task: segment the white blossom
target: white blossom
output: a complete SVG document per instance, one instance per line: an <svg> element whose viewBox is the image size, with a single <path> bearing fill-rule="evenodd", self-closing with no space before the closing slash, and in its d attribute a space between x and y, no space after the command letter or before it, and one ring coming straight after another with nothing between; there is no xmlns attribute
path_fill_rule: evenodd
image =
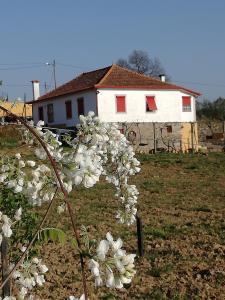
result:
<svg viewBox="0 0 225 300"><path fill-rule="evenodd" d="M89 261L89 268L92 274L95 279L95 285L98 286L102 285L105 280L106 287L121 289L123 285L131 282L133 277L135 273L134 266L134 262L135 254L126 254L125 250L121 248L123 244L121 238L114 241L112 236L109 232L106 235L106 240L101 240L98 247L96 251L96 256Z"/></svg>

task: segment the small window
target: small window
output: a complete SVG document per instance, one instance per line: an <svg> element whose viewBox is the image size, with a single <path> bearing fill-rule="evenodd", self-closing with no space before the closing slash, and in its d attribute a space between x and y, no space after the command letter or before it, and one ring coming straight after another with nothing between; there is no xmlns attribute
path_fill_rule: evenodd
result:
<svg viewBox="0 0 225 300"><path fill-rule="evenodd" d="M167 133L172 133L172 126L171 125L167 125L166 127L167 131Z"/></svg>
<svg viewBox="0 0 225 300"><path fill-rule="evenodd" d="M84 98L78 98L77 101L78 115L78 116L83 115L84 115Z"/></svg>
<svg viewBox="0 0 225 300"><path fill-rule="evenodd" d="M42 106L38 108L39 121L40 120L44 121L44 114L43 107Z"/></svg>
<svg viewBox="0 0 225 300"><path fill-rule="evenodd" d="M156 102L155 101L155 97L153 96L146 96L146 112L152 112L157 110Z"/></svg>
<svg viewBox="0 0 225 300"><path fill-rule="evenodd" d="M125 130L124 132L124 128L119 128L120 133L123 134L124 134Z"/></svg>
<svg viewBox="0 0 225 300"><path fill-rule="evenodd" d="M48 122L50 123L54 122L54 113L53 104L48 104L47 106L47 110Z"/></svg>
<svg viewBox="0 0 225 300"><path fill-rule="evenodd" d="M183 96L182 99L182 111L185 112L191 112L191 97L187 96Z"/></svg>
<svg viewBox="0 0 225 300"><path fill-rule="evenodd" d="M116 96L116 104L117 112L126 112L125 103L125 96Z"/></svg>
<svg viewBox="0 0 225 300"><path fill-rule="evenodd" d="M71 101L67 101L65 102L66 110L66 117L67 119L71 119L72 117L72 105Z"/></svg>

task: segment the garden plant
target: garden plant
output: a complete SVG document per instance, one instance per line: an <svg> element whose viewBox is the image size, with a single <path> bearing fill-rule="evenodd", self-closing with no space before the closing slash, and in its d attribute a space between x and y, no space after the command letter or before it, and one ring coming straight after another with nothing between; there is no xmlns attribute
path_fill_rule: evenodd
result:
<svg viewBox="0 0 225 300"><path fill-rule="evenodd" d="M1 287L3 300L26 299L36 299L35 290L45 284L45 273L50 272L48 264L38 257L37 245L45 242L49 238L61 241L67 234L58 228L45 228L45 224L50 214L54 202L60 202L55 213L62 214L67 214L72 228L73 236L69 236L69 241L79 255L82 277L83 295L69 295L70 300L81 299L85 300L93 298L88 294L87 275L92 277L96 287L104 286L119 290L125 285L130 284L135 273L135 254L128 254L124 248L122 238L115 239L110 232L106 232L102 240L96 241L84 226L77 224L76 207L73 207L68 197L69 192L82 186L88 189L93 187L102 177L109 183L115 185L115 196L117 203L116 220L128 227L136 222L138 190L135 185L129 184L129 178L140 171L139 162L135 157L131 146L124 135L120 132L115 124L101 123L94 113L89 112L87 116L80 116L80 123L77 127L77 133L76 138L65 136L63 146L58 136L49 130L43 129L44 122L40 121L36 126L32 123L13 115L18 121L19 130L23 140L21 147L26 146L33 154L33 159L29 158L17 149L17 153L5 155L0 159L0 236L2 267L2 278ZM48 205L42 219L38 215L39 206ZM7 115L12 115L9 111L0 106ZM30 208L35 207L35 212Z"/></svg>

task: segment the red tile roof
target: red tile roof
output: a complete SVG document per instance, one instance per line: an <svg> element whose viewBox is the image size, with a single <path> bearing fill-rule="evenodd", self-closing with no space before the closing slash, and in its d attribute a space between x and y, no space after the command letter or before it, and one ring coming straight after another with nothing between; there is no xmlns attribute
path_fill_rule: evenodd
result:
<svg viewBox="0 0 225 300"><path fill-rule="evenodd" d="M120 88L141 89L164 90L180 90L197 96L202 95L198 92L179 86L167 82L163 82L159 79L154 78L146 75L140 74L134 71L129 70L121 67L117 65L113 65L108 72L102 79L99 84L95 85L96 88Z"/></svg>
<svg viewBox="0 0 225 300"><path fill-rule="evenodd" d="M36 101L42 100L46 100L50 98L54 98L62 95L74 93L93 88L103 77L106 73L110 70L111 66L105 68L96 70L89 72L80 74L79 76L72 80L64 84L44 95L40 97Z"/></svg>
<svg viewBox="0 0 225 300"><path fill-rule="evenodd" d="M83 73L74 79L70 81L50 92L40 97L35 101L41 101L46 100L57 97L67 94L76 93L85 90L89 89L106 88L115 88L138 89L161 90L179 90L197 96L201 95L200 93L186 88L162 81L158 79L147 76L127 69L114 64L108 67L85 73Z"/></svg>

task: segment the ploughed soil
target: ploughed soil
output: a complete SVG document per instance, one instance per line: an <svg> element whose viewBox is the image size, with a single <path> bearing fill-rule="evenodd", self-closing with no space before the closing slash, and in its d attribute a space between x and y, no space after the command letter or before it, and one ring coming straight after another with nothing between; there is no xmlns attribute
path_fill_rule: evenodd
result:
<svg viewBox="0 0 225 300"><path fill-rule="evenodd" d="M218 154L214 153L208 156L172 154L152 155L144 155L140 157L142 164L142 170L139 175L132 179L139 189L140 193L138 210L143 223L145 253L143 257L137 257L136 262L137 273L132 283L121 290L114 290L103 288L95 289L91 277L87 273L90 299L154 299L159 300L174 299L225 299L225 157L223 153ZM114 218L116 207L113 188L105 182L101 182L93 188L88 190L81 188L71 194L70 198L74 205L77 217L77 223L86 225L93 238L101 239L109 230L115 238L119 237L123 238L125 250L130 253L138 253L137 247L136 226L129 227L117 224ZM70 295L82 295L81 273L78 256L68 242L63 245L50 243L42 247L43 259L49 267L46 284L38 293L41 299L65 299ZM53 210L50 225L61 227L70 231L70 227L66 213L59 217Z"/></svg>
<svg viewBox="0 0 225 300"><path fill-rule="evenodd" d="M75 221L80 227L81 223L86 226L91 236L98 240L102 239L109 230L115 238L121 237L124 242L124 247L128 253L137 253L137 257L135 263L137 272L131 284L120 290L104 288L95 288L89 272L87 272L87 281L90 300L136 299L177 300L208 299L225 300L225 157L224 153L213 153L206 156L191 154L170 154L144 155L140 156L142 170L139 174L131 179L131 183L136 184L140 192L138 209L143 225L144 244L145 252L143 257L138 257L136 227L117 224L114 218L117 206L117 201L114 197L115 191L112 186L103 181L90 189L80 188L70 194L70 199L76 213ZM37 294L41 300L49 299L60 300L66 299L71 295L78 296L82 294L82 288L81 271L78 252L68 240L63 243L49 241L42 245L39 250L45 263L49 268L43 288L38 289ZM67 212L57 215L55 205L45 226L62 228L67 233L68 237L73 235ZM47 206L36 209L42 216ZM0 154L4 155L6 149L1 149Z"/></svg>

